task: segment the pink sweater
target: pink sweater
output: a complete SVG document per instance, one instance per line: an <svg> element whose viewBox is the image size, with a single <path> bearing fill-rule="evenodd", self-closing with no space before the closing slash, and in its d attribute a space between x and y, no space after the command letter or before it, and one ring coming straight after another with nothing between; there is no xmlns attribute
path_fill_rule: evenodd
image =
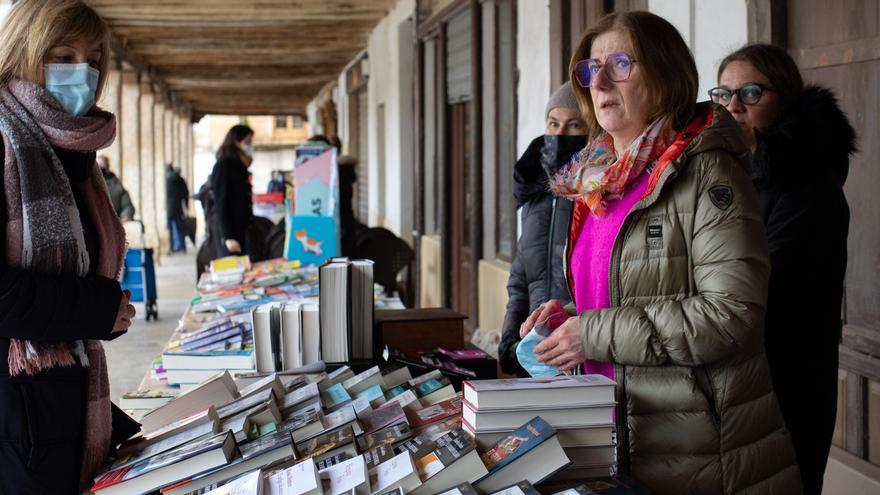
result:
<svg viewBox="0 0 880 495"><path fill-rule="evenodd" d="M648 185L650 174L645 172L628 186L622 197L607 203L605 215L599 216L589 213L575 244L571 259L571 270L574 286L576 310L579 315L585 311L610 307L609 280L609 273L612 249L616 238L627 215L635 204L643 197ZM587 359L584 364L585 372L589 374L601 374L614 380L614 369L612 364Z"/></svg>

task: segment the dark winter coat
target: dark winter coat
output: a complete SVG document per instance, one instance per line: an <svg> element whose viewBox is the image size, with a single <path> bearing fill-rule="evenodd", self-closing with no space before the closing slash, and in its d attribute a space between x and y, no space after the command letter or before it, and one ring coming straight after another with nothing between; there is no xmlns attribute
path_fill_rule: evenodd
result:
<svg viewBox="0 0 880 495"><path fill-rule="evenodd" d="M229 254L225 247L225 240L236 239L242 247L243 254L247 254L247 232L252 216L252 189L247 168L243 162L236 157L222 157L216 162L211 175L211 186L214 203L211 234L217 246L219 256L225 256Z"/></svg>
<svg viewBox="0 0 880 495"><path fill-rule="evenodd" d="M106 170L102 170L102 174L105 180L107 186L111 201L117 216L132 219L134 218L135 208L128 192L124 187L121 181L112 171Z"/></svg>
<svg viewBox="0 0 880 495"><path fill-rule="evenodd" d="M0 240L0 462L3 466L0 478L0 494L71 494L78 493L86 395L86 370L80 366L59 367L30 376L24 375L10 376L7 368L9 338L52 341L86 339L112 340L123 333L111 333L121 297L121 286L117 281L94 275L94 264L87 278L70 275L54 275L4 266L6 241ZM71 182L85 180L94 161L94 153L71 152L55 148ZM99 244L97 231L78 188L72 187L83 226L85 243L90 259L98 259ZM6 202L0 197L0 225L6 224ZM0 196L4 189L0 181Z"/></svg>
<svg viewBox="0 0 880 495"><path fill-rule="evenodd" d="M508 303L502 330L502 338L499 348L499 358L503 370L508 373L525 374L516 358L515 351L518 343L520 326L530 313L548 299L558 299L566 305L570 300L563 264L563 254L571 211L571 201L551 195L548 188L548 174L553 174L587 143L584 136L557 136L545 135L533 140L514 168L514 194L518 208L522 207L522 234L518 242L508 281Z"/></svg>
<svg viewBox="0 0 880 495"><path fill-rule="evenodd" d="M168 219L177 218L181 218L184 216L185 206L188 202L189 198L189 190L185 181L180 174L172 170L166 171L166 215Z"/></svg>
<svg viewBox="0 0 880 495"><path fill-rule="evenodd" d="M855 150L855 133L829 90L809 86L780 117L772 127L758 134L753 167L753 181L758 191L768 238L772 266L769 289L765 338L771 373L787 427L792 435L805 487L805 493L820 493L822 478L834 428L837 399L838 345L841 334L841 313L844 277L846 269L849 210L843 187L848 173L849 157Z"/></svg>

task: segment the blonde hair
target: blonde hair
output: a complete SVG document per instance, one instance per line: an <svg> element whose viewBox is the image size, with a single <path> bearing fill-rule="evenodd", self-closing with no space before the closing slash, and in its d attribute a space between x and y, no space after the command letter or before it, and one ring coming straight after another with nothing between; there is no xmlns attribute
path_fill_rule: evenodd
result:
<svg viewBox="0 0 880 495"><path fill-rule="evenodd" d="M100 62L100 76L96 93L96 100L100 98L105 82L109 56L109 28L106 23L95 11L80 0L18 0L10 11L0 31L0 86L5 86L13 78L25 79L40 85L45 83L43 58L52 47L83 40L99 42L102 54Z"/></svg>

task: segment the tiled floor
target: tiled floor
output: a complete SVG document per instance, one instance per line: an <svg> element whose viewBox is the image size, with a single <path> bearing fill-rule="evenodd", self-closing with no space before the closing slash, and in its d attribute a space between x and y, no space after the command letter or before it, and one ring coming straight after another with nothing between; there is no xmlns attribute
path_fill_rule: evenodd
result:
<svg viewBox="0 0 880 495"><path fill-rule="evenodd" d="M138 314L127 334L113 341L104 343L107 356L110 381L110 397L115 403L124 392L137 389L152 360L160 354L194 292L195 286L195 250L189 245L189 253L170 256L163 256L156 266L157 300L159 319L147 322L144 317L144 303L135 303Z"/></svg>

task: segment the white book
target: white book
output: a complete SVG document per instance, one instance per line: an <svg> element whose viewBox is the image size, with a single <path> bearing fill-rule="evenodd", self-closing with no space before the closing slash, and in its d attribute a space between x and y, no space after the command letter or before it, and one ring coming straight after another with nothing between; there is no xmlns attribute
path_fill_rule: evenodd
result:
<svg viewBox="0 0 880 495"><path fill-rule="evenodd" d="M282 358L283 370L291 369L301 367L304 363L303 358L302 335L300 312L300 305L297 303L290 303L282 306L281 311L281 330Z"/></svg>
<svg viewBox="0 0 880 495"><path fill-rule="evenodd" d="M534 485L538 483L567 465L570 462L555 435L545 440L518 459L472 484L479 493L492 493L519 481L526 480Z"/></svg>
<svg viewBox="0 0 880 495"><path fill-rule="evenodd" d="M140 419L142 426L142 434L146 434L176 421L196 414L212 406L221 406L237 398L238 390L231 376L227 370L219 373L215 372L211 377L190 390L171 400L164 405L149 412Z"/></svg>
<svg viewBox="0 0 880 495"><path fill-rule="evenodd" d="M605 404L614 402L615 382L602 375L578 375L565 376L466 381L463 383L464 400L480 411L496 409L500 410L513 408L524 409L543 409L548 404L563 406L575 405Z"/></svg>
<svg viewBox="0 0 880 495"><path fill-rule="evenodd" d="M373 359L373 317L374 303L373 260L351 260L351 291L350 295L351 309L350 319L353 344L352 354L355 359Z"/></svg>
<svg viewBox="0 0 880 495"><path fill-rule="evenodd" d="M264 372L276 371L275 367L272 343L271 314L273 304L264 304L256 307L252 312L252 325L254 340L255 359L257 371Z"/></svg>
<svg viewBox="0 0 880 495"><path fill-rule="evenodd" d="M240 389L239 395L243 398L263 391L269 389L271 389L275 398L281 398L285 396L285 386L279 377L274 373L269 375L256 381L245 387Z"/></svg>
<svg viewBox="0 0 880 495"><path fill-rule="evenodd" d="M349 320L350 315L348 301L350 290L348 261L336 262L331 261L319 268L320 291L319 296L319 309L321 340L321 356L324 361L334 363L350 361L351 353L351 338Z"/></svg>
<svg viewBox="0 0 880 495"><path fill-rule="evenodd" d="M235 479L221 486L206 493L205 495L263 495L262 485L261 470L257 469Z"/></svg>
<svg viewBox="0 0 880 495"><path fill-rule="evenodd" d="M304 366L321 361L320 348L320 327L319 308L317 304L313 303L305 303L300 305L300 315L301 319L300 324L302 339L302 357Z"/></svg>
<svg viewBox="0 0 880 495"><path fill-rule="evenodd" d="M411 453L407 450L380 464L371 470L370 475L371 487L374 493L383 493L400 487L406 494L421 485L419 474L412 460Z"/></svg>
<svg viewBox="0 0 880 495"><path fill-rule="evenodd" d="M577 427L587 426L604 425L614 420L613 414L615 404L611 403L591 406L557 407L556 406L538 411L531 409L510 409L506 410L474 411L469 403L463 401L462 414L463 423L467 423L475 431L480 431L492 429L507 429L514 430L528 422L537 415L541 417L554 428Z"/></svg>
<svg viewBox="0 0 880 495"><path fill-rule="evenodd" d="M306 402L308 400L318 398L320 394L317 383L309 383L308 385L299 388L287 393L284 397L279 407L282 411L286 411Z"/></svg>
<svg viewBox="0 0 880 495"><path fill-rule="evenodd" d="M323 495L323 487L315 464L310 458L295 465L275 473L268 477L265 487L268 495Z"/></svg>
<svg viewBox="0 0 880 495"><path fill-rule="evenodd" d="M443 376L439 369L434 369L422 375L413 378L409 380L410 388L416 388L420 384L428 381L432 379L441 379Z"/></svg>
<svg viewBox="0 0 880 495"><path fill-rule="evenodd" d="M347 492L352 492L356 495L368 495L371 493L369 477L365 460L362 455L358 455L341 463L329 467L319 472L324 488L324 495L341 495Z"/></svg>

